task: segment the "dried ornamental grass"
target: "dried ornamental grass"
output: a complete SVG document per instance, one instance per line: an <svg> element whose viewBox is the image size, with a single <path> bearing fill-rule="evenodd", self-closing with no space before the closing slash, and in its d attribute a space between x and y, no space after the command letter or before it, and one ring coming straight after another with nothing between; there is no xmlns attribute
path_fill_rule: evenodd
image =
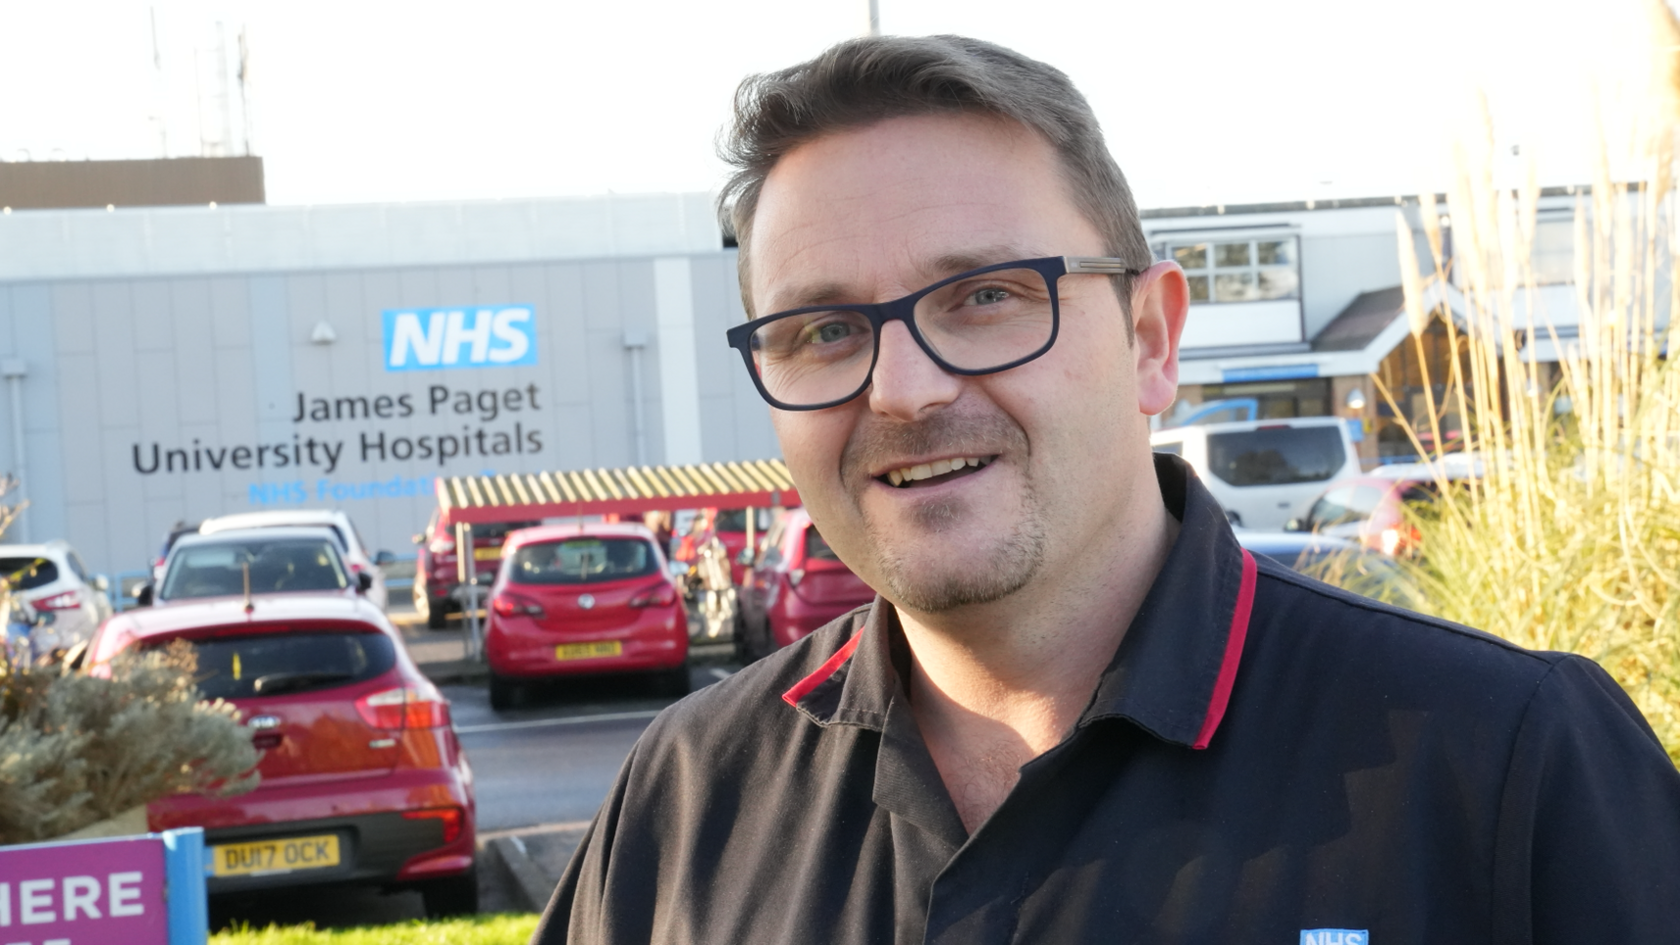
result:
<svg viewBox="0 0 1680 945"><path fill-rule="evenodd" d="M0 843L19 843L50 839L169 795L188 791L232 795L255 788L258 756L231 703L202 701L193 682L197 662L190 645L179 641L168 648L120 655L111 665L110 678L0 662Z"/></svg>
<svg viewBox="0 0 1680 945"><path fill-rule="evenodd" d="M1665 355L1680 350L1680 323L1669 320L1676 307L1677 218L1673 168L1676 119L1675 55L1680 33L1666 5L1652 4L1658 19L1659 84L1635 137L1641 186L1615 182L1602 157L1589 198L1576 201L1574 290L1580 317L1578 338L1560 337L1539 298L1531 259L1539 194L1532 172L1525 186L1500 188L1494 184L1491 134L1461 151L1457 178L1447 196L1454 252L1447 260L1434 197L1420 198L1420 216L1437 271L1427 278L1418 272L1410 227L1401 219L1400 255L1409 317L1422 360L1421 330L1433 317L1443 316L1451 352L1443 400L1437 403L1425 378L1426 429L1407 428L1420 455L1433 455L1422 443L1440 444L1439 425L1449 412L1462 417L1466 449L1480 455L1484 476L1458 488L1440 482L1441 500L1413 515L1424 557L1403 565L1421 594L1419 609L1497 634L1526 647L1576 652L1600 662L1628 692L1676 761L1680 763L1680 366ZM1550 340L1561 353L1555 370L1524 358L1523 338ZM1440 306L1457 289L1456 317ZM1405 416L1378 380L1397 416Z"/></svg>

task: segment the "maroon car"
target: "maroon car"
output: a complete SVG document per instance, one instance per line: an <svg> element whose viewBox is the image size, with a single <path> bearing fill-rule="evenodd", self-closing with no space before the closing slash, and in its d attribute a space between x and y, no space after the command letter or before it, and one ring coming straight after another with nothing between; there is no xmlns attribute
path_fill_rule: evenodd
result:
<svg viewBox="0 0 1680 945"><path fill-rule="evenodd" d="M816 529L803 507L790 510L767 534L765 546L740 593L740 646L744 660L756 659L788 645L848 611L872 601L876 593L841 562Z"/></svg>
<svg viewBox="0 0 1680 945"><path fill-rule="evenodd" d="M152 831L195 826L205 828L207 892L221 894L279 887L360 884L420 890L428 913L443 916L477 911L474 778L453 729L448 702L412 663L397 632L377 607L358 597L300 593L256 596L248 613L245 599L225 597L169 603L119 614L103 625L91 649L96 667L125 649L159 647L177 639L191 642L198 659L199 687L205 698L230 700L261 751L260 785L251 793L225 798L180 794L149 805L147 818Z"/></svg>
<svg viewBox="0 0 1680 945"><path fill-rule="evenodd" d="M461 610L459 571L455 533L448 523L440 525L440 515L434 511L425 531L414 536L413 541L418 547L417 565L412 590L415 609L431 629L442 629L446 624L446 614ZM505 537L514 530L536 526L537 522L480 523L472 526L473 562L480 584L487 590L498 572Z"/></svg>

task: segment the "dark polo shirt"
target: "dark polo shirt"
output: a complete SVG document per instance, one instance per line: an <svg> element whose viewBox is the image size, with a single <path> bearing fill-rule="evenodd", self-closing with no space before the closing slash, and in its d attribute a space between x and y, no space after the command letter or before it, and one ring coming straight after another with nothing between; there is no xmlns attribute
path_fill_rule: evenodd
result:
<svg viewBox="0 0 1680 945"><path fill-rule="evenodd" d="M1178 460L1157 459L1164 500L1183 525L1176 543L1079 721L1060 744L1023 766L1017 787L972 836L965 831L920 735L906 699L908 655L891 606L881 600L672 707L655 720L631 754L532 941L539 943L1310 943L1320 945L1488 943L1652 943L1680 941L1680 777L1633 705L1603 671L1581 657L1525 651L1491 636L1375 603L1307 579L1240 549L1214 500Z"/></svg>

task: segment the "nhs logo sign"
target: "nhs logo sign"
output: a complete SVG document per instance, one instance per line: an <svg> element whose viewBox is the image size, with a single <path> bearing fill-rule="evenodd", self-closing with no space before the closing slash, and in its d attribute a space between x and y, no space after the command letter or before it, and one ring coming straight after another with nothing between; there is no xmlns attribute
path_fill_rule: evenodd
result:
<svg viewBox="0 0 1680 945"><path fill-rule="evenodd" d="M383 310L384 363L386 371L402 371L535 365L537 361L534 309L529 304L462 308Z"/></svg>
<svg viewBox="0 0 1680 945"><path fill-rule="evenodd" d="M1331 929L1316 929L1314 930L1301 930L1299 945L1369 945L1369 934L1367 930Z"/></svg>

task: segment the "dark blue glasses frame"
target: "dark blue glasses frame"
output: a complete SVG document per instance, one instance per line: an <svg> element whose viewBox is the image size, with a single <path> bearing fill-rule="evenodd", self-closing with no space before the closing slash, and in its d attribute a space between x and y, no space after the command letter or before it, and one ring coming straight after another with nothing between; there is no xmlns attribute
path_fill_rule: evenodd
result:
<svg viewBox="0 0 1680 945"><path fill-rule="evenodd" d="M774 407L785 410L820 410L852 401L870 385L878 357L882 330L886 322L901 321L924 353L945 372L962 376L979 376L1011 369L1040 357L1054 345L1059 329L1059 298L1056 280L1067 274L1139 275L1143 270L1128 266L1125 260L1112 257L1070 257L1056 256L1005 262L970 270L940 281L909 295L888 302L809 306L773 313L730 328L726 333L729 345L740 353L749 374L762 398ZM1040 348L1016 359L991 367L968 369L956 367L940 356L923 336L914 319L915 305L924 297L950 284L982 274L1009 269L1032 269L1045 277L1051 304L1051 326L1048 338ZM765 387L752 355L751 338L757 330L767 324L784 318L810 313L835 311L855 312L867 318L872 327L874 348L869 368L857 389L844 397L816 404L791 404L778 400Z"/></svg>

